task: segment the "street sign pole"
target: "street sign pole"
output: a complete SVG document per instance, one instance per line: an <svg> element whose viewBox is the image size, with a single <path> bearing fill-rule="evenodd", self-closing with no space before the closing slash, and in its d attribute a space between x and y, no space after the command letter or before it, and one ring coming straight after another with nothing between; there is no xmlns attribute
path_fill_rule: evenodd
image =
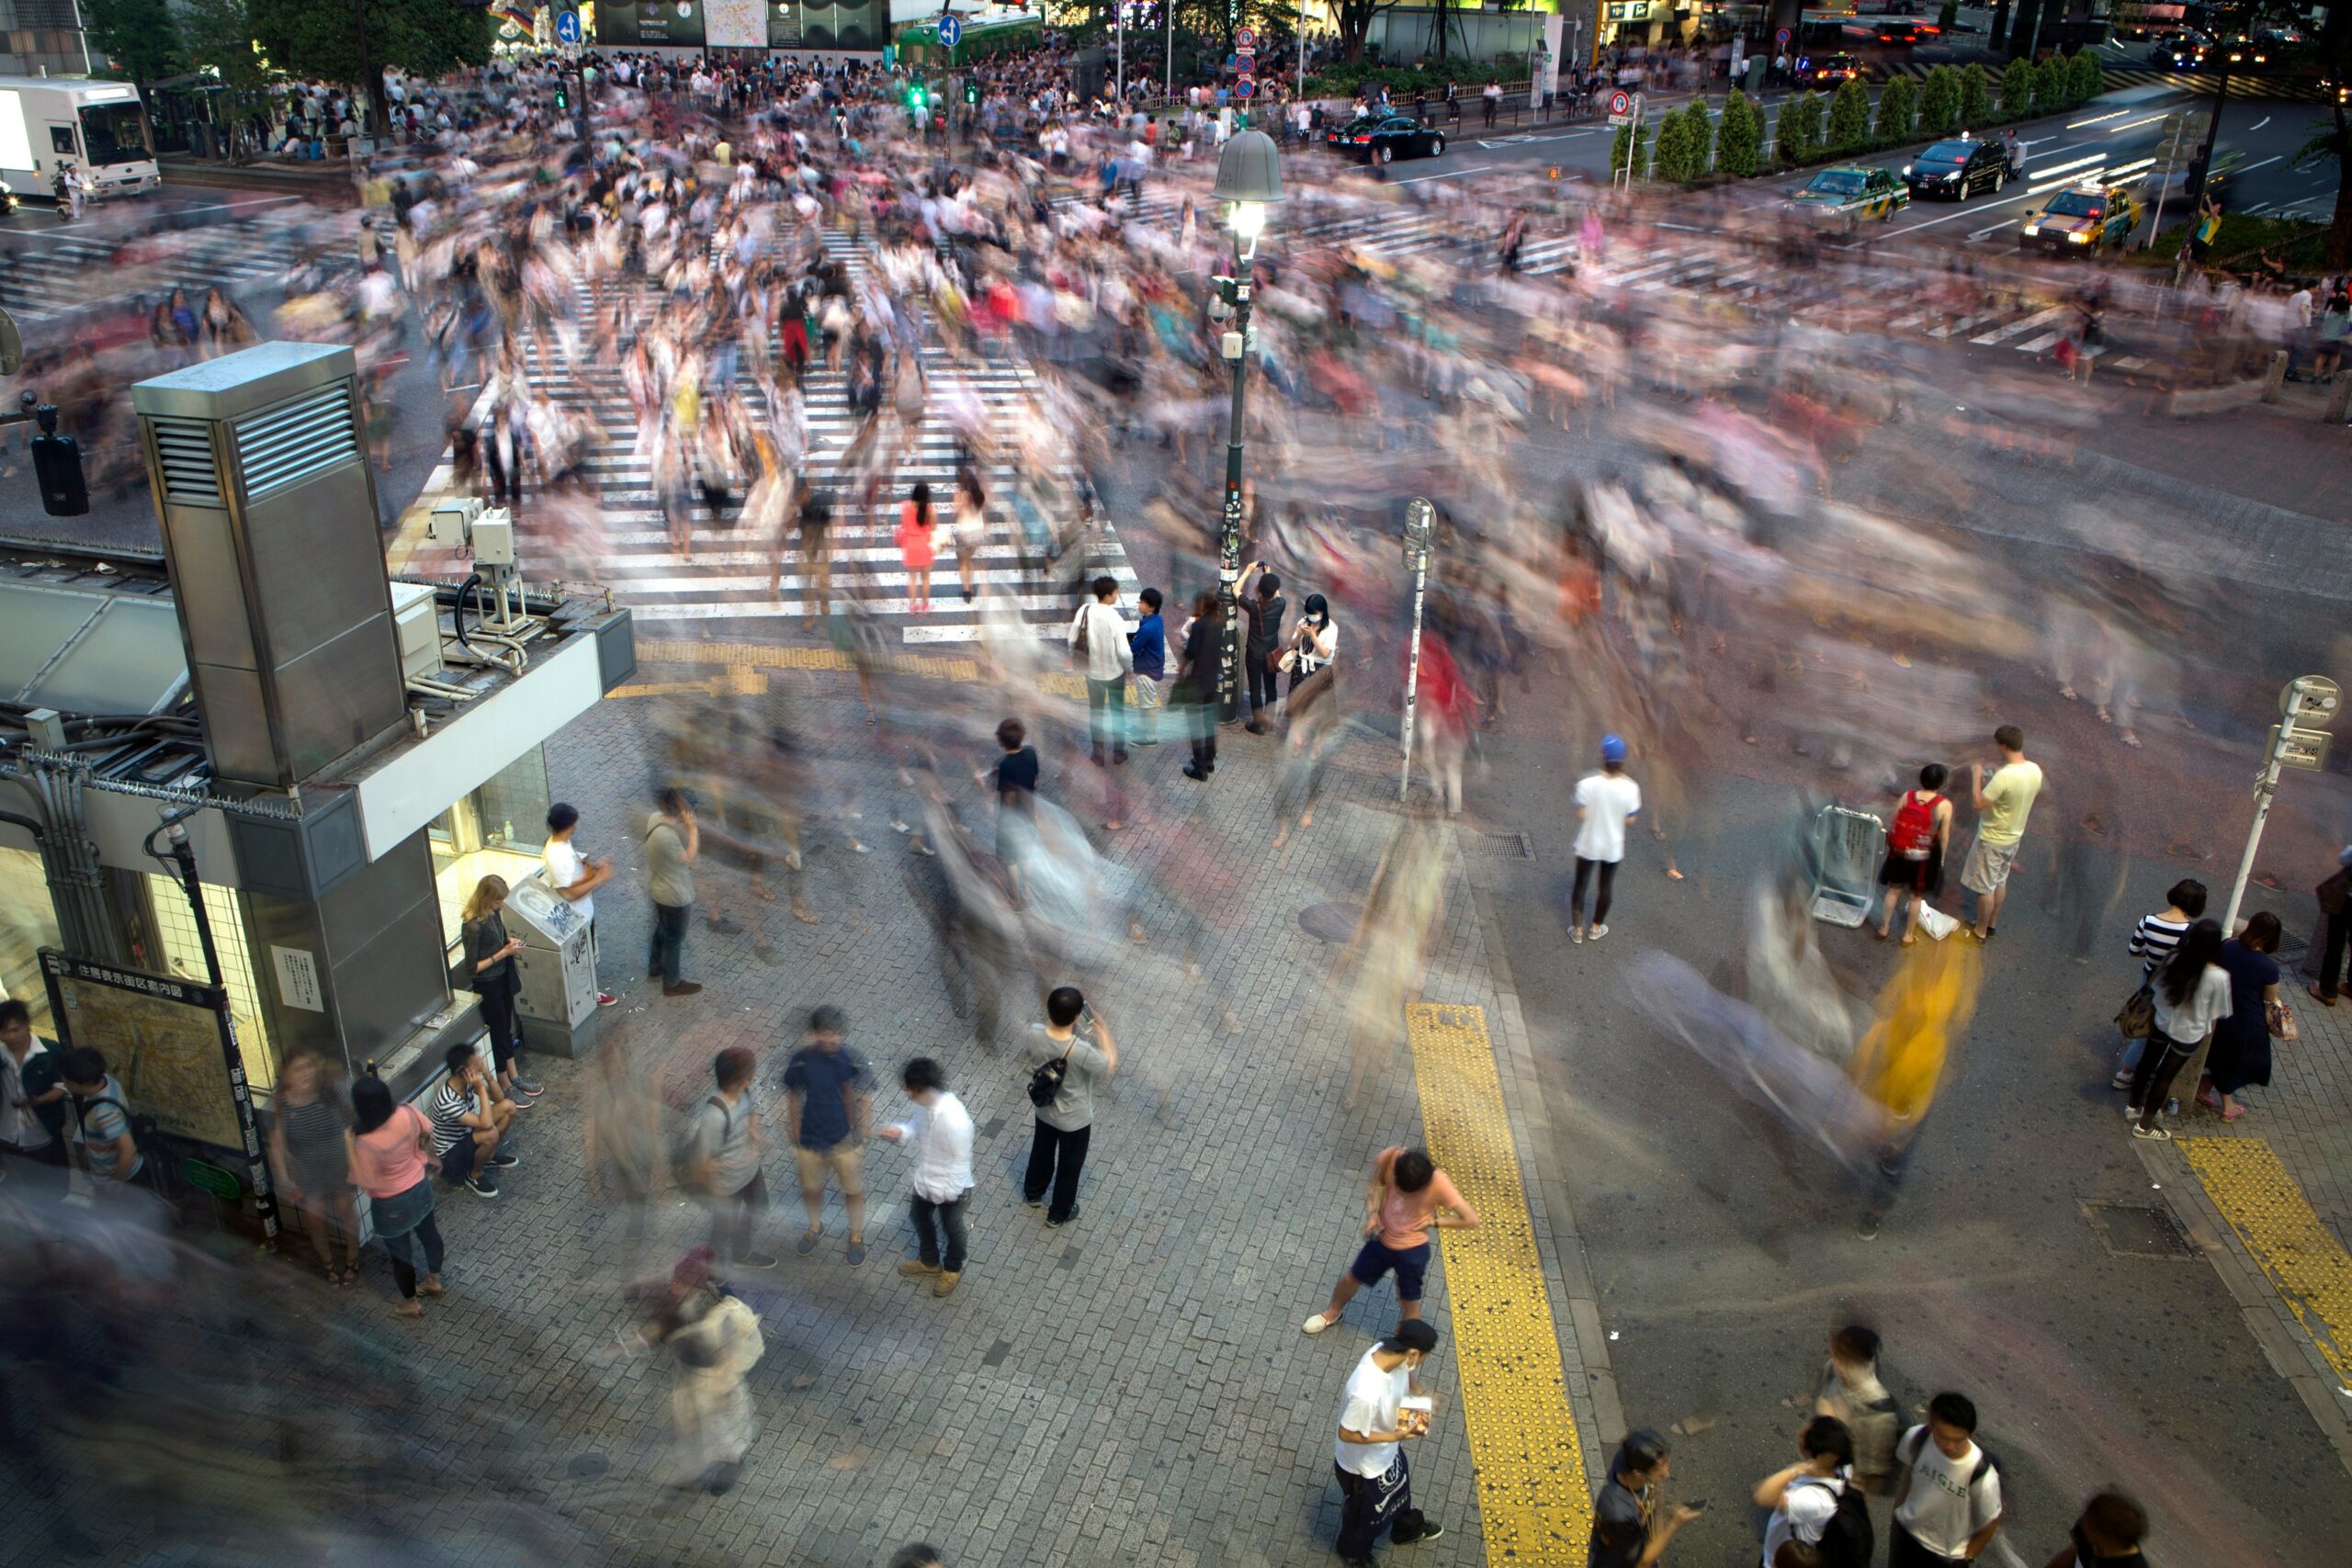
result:
<svg viewBox="0 0 2352 1568"><path fill-rule="evenodd" d="M1404 555L1415 572L1412 629L1409 647L1408 678L1401 725L1402 757L1399 795L1400 805L1408 799L1417 712L1418 679L1422 641L1425 591L1434 529L1434 508L1428 500L1417 497L1408 503L1405 530Z"/></svg>
<svg viewBox="0 0 2352 1568"><path fill-rule="evenodd" d="M2224 938L2235 934L2241 906L2282 770L2289 767L2314 772L2324 765L2330 738L2325 728L2334 718L2342 700L2336 683L2322 676L2306 676L2290 682L2281 694L2282 724L2273 728L2264 768L2256 784L2256 811L2222 926ZM2298 724L2303 718L2322 728L2308 730Z"/></svg>

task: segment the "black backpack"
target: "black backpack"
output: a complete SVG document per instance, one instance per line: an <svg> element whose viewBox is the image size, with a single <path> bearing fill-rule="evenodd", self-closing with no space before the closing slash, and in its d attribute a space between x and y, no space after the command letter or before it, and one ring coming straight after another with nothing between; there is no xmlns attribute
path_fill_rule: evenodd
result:
<svg viewBox="0 0 2352 1568"><path fill-rule="evenodd" d="M1874 1560L1874 1529L1861 1489L1849 1481L1802 1480L1791 1485L1837 1485L1835 1511L1824 1527L1817 1545L1825 1568L1870 1568Z"/></svg>
<svg viewBox="0 0 2352 1568"><path fill-rule="evenodd" d="M1049 1108L1059 1096L1067 1077L1069 1056L1079 1040L1074 1032L1071 1042L1060 1057L1039 1066L1033 1072L1028 1088L1028 1096L1033 1105L1040 1109Z"/></svg>

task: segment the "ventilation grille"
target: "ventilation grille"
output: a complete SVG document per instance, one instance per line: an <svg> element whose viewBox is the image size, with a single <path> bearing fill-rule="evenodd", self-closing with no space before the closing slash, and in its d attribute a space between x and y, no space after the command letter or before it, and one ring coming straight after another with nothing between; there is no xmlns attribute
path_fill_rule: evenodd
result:
<svg viewBox="0 0 2352 1568"><path fill-rule="evenodd" d="M281 406L238 420L235 426L238 452L249 499L256 499L358 457L359 450L349 381L338 381Z"/></svg>
<svg viewBox="0 0 2352 1568"><path fill-rule="evenodd" d="M222 498L210 442L211 423L201 419L151 415L150 422L167 500L213 506L221 505Z"/></svg>

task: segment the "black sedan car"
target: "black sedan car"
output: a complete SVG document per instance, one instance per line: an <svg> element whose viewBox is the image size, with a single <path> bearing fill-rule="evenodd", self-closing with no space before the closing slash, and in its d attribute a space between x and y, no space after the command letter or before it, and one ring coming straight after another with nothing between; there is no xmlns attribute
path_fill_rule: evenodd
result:
<svg viewBox="0 0 2352 1568"><path fill-rule="evenodd" d="M2207 51L2202 44L2185 39L2176 38L2159 41L2151 51L2149 58L2157 66L2177 70L2195 70L2202 68Z"/></svg>
<svg viewBox="0 0 2352 1568"><path fill-rule="evenodd" d="M1445 149L1445 137L1432 127L1422 125L1410 115L1396 114L1363 118L1325 134L1328 149L1384 165L1399 158L1439 156Z"/></svg>
<svg viewBox="0 0 2352 1568"><path fill-rule="evenodd" d="M2007 175L2006 154L2000 142L1968 140L1947 140L1928 146L1904 168L1903 175L1908 191L1915 198L1939 197L1966 202L1973 194L1999 192Z"/></svg>

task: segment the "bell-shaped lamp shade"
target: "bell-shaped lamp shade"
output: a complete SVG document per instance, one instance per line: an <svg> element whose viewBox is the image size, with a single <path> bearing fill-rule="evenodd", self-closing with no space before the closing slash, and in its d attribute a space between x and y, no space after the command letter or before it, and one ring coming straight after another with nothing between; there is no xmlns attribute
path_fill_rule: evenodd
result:
<svg viewBox="0 0 2352 1568"><path fill-rule="evenodd" d="M1276 142L1263 131L1245 128L1232 134L1221 152L1213 196L1218 202L1268 204L1285 200Z"/></svg>

